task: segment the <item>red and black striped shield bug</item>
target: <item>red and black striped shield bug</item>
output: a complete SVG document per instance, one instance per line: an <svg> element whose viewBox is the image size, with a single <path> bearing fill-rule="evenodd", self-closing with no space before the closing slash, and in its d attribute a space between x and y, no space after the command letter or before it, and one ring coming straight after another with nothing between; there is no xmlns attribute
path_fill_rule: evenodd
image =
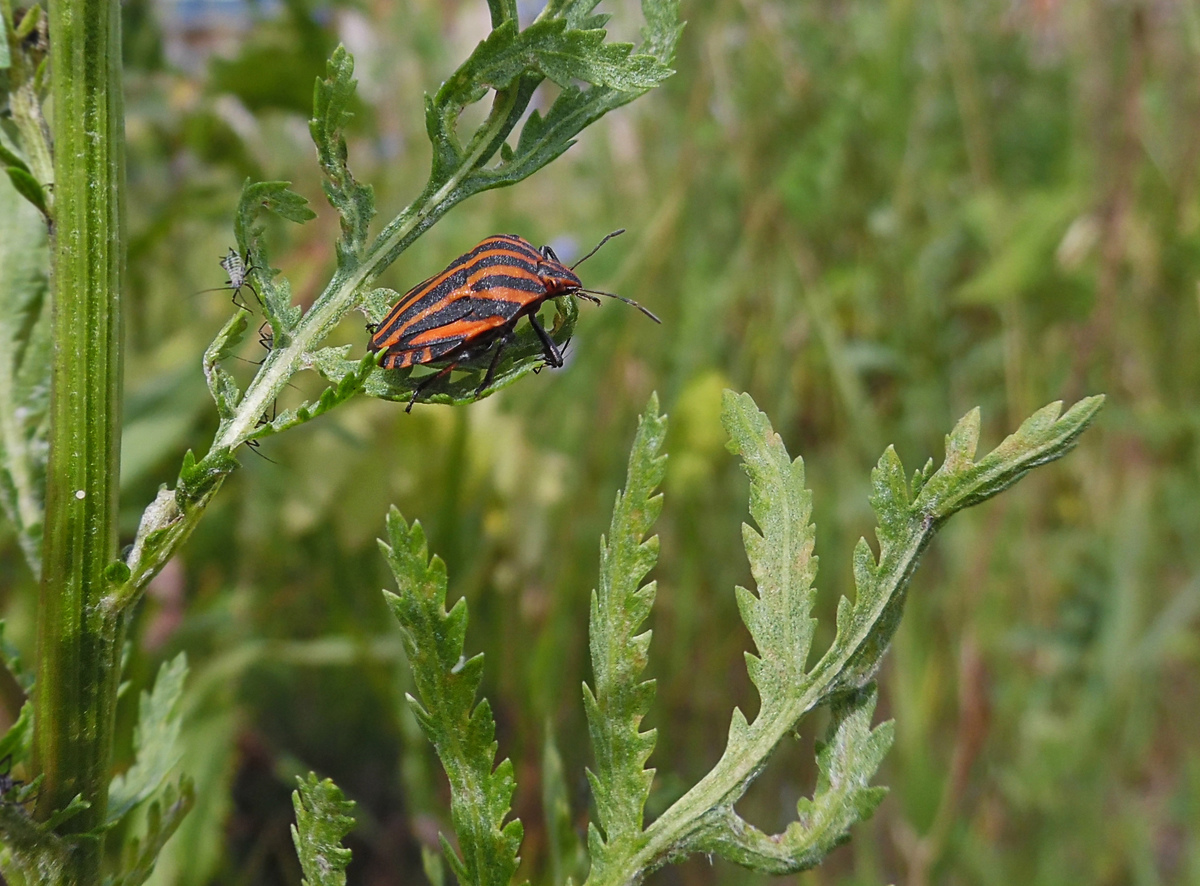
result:
<svg viewBox="0 0 1200 886"><path fill-rule="evenodd" d="M491 359L477 395L491 384L503 352L519 319L526 316L543 346L546 364L558 369L564 363L561 350L538 321L537 312L547 300L573 294L599 304L601 295L614 298L636 307L655 322L661 322L657 316L633 300L611 293L585 288L574 270L610 239L624 232L620 229L604 237L589 253L570 267L563 265L549 246L538 249L517 234L492 235L455 260L445 270L412 288L371 331L369 351L383 353L379 366L390 370L426 364L446 364L441 371L422 380L415 390L406 411L410 411L423 387L464 363L490 353Z"/></svg>

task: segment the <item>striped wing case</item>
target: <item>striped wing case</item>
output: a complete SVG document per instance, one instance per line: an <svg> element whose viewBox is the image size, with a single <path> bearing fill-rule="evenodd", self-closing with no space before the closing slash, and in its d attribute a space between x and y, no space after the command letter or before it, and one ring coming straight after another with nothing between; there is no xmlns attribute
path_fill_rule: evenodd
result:
<svg viewBox="0 0 1200 886"><path fill-rule="evenodd" d="M398 302L372 334L369 350L386 352L379 365L391 369L451 360L484 346L510 331L521 316L534 314L545 300L580 285L575 275L551 260L526 240L516 235L493 235L451 263L445 270L417 285ZM570 280L563 280L560 274L565 271Z"/></svg>

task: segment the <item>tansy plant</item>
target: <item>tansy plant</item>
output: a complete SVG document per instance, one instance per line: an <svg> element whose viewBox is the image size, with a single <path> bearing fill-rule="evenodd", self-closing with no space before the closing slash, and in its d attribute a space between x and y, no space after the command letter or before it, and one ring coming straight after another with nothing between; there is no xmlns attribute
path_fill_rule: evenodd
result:
<svg viewBox="0 0 1200 886"><path fill-rule="evenodd" d="M856 597L838 602L835 639L810 667L816 570L811 505L801 458L793 459L749 395L726 392L722 417L730 442L750 478L750 525L743 525L743 537L756 588L736 588L737 607L756 647L745 659L761 705L752 723L735 707L724 752L714 768L651 824L643 818L655 771L645 767L655 747L655 732L639 728L654 699L654 682L641 679L650 652L651 632L641 630L656 598L656 582L643 583L657 560L658 538L649 534L661 508L666 420L653 397L639 424L629 461L626 489L617 496L608 538L601 540L599 582L590 602L591 683L582 688L595 762L588 774L595 806L587 837L586 882L598 886L638 883L655 868L697 852L717 855L756 871L785 874L813 867L880 803L886 789L869 784L892 741L892 723L871 724L878 694L872 678L901 619L906 592L922 551L953 513L999 494L1033 468L1065 455L1100 409L1102 397L1088 397L1063 414L1059 402L1043 408L987 455L975 460L981 420L977 409L963 418L946 438L944 463L935 470L932 458L910 477L890 446L872 473L870 502L877 519L877 551L860 539L853 558ZM394 510L387 516L387 542L380 542L400 589L386 598L400 625L417 695L408 700L449 777L452 840L441 838L441 857L427 855L426 869L439 886L444 876L443 858L459 884L509 886L519 865L522 824L508 818L515 785L512 762L496 763L495 727L488 702L476 700L483 667L482 655L466 656L467 605L462 598L446 610L447 574L441 559L429 557L423 529ZM807 714L822 706L831 714L826 734L817 746L817 781L811 796L798 802L795 820L779 834L767 834L739 816L735 806L780 744ZM332 783L311 777L295 793L298 827L292 832L309 885L342 885L348 854L339 841L349 828L351 807Z"/></svg>
<svg viewBox="0 0 1200 886"><path fill-rule="evenodd" d="M665 79L680 29L674 0L645 0L641 46L608 42L593 0L554 0L525 28L518 27L515 0L488 0L493 30L426 103L425 125L434 150L429 181L419 197L373 235L373 191L351 175L344 132L354 87L352 58L339 48L316 87L310 127L329 202L340 217L335 272L307 311L293 304L287 278L272 268L262 233L264 212L301 224L314 215L284 182L247 182L234 219L234 237L271 329L273 348L244 390L222 364L248 331L250 313L239 308L203 355L202 365L220 422L204 455L187 454L173 488L165 485L144 512L128 554L115 553L121 370L123 119L117 1L60 0L16 14L11 0L0 2L0 161L6 174L0 195L0 500L41 583L38 663L33 678L5 651L6 664L30 699L0 747L29 783L0 773L0 867L8 883L136 885L149 877L158 854L194 802L192 783L178 772L180 719L187 669L182 655L166 663L140 698L132 766L113 778L113 727L126 622L147 583L188 538L237 462L238 447L306 422L359 394L407 401L417 380L321 344L343 317L358 309L377 322L399 295L374 285L386 267L451 207L477 192L518 182L559 156L586 126ZM838 607L835 639L810 667L816 558L802 463L792 459L748 396L727 395L723 415L732 445L750 473L752 526L743 530L756 587L735 594L756 649L746 663L762 704L753 722L734 709L725 753L707 775L652 823L644 821L655 735L640 729L655 690L642 676L651 644L643 631L656 588L643 582L656 561L657 539L648 535L659 510L666 422L653 400L641 421L601 561L591 612L592 679L582 694L595 752L590 777L595 806L585 848L558 868L596 884L634 883L661 865L697 852L719 855L757 871L786 872L813 866L879 803L883 789L868 784L890 743L891 726L871 724L876 695L871 679L895 630L919 553L952 513L990 497L1072 446L1101 405L1099 398L1041 410L989 455L975 461L979 414L969 414L947 438L945 464L908 475L888 449L872 476L878 551L862 541L855 554L856 596ZM427 552L423 531L392 511L383 548L399 587L387 600L401 627L416 690L413 706L449 777L451 837L427 857L426 872L437 883L449 872L462 884L510 884L516 872L523 826L509 816L515 769L497 754L491 708L477 697L483 661L466 655L467 608L462 600L446 611L446 567ZM831 711L828 733L818 749L818 782L784 833L769 836L741 818L734 808L776 746L819 706ZM333 784L311 776L295 794L294 838L306 881L313 886L344 883L352 807ZM540 367L542 343L526 328L499 366L490 392ZM268 409L295 373L313 369L329 382L317 400L275 416ZM429 388L429 399L450 404L472 399L487 366L483 362ZM564 298L551 332L560 344L572 333L575 305ZM535 91L547 79L560 89L547 111L527 113ZM477 128L459 131L462 110L487 99L491 108ZM548 813L565 820L563 791L546 790ZM551 788L561 766L552 755L545 766Z"/></svg>
<svg viewBox="0 0 1200 886"><path fill-rule="evenodd" d="M516 0L488 0L492 31L427 100L424 123L433 149L429 181L416 199L375 233L373 190L351 174L344 132L355 87L352 56L339 47L315 89L311 132L329 203L341 218L334 273L307 311L293 303L287 278L273 268L262 234L264 213L302 224L315 215L285 182L247 182L234 218L235 247L260 298L274 346L244 390L222 364L249 329L250 312L239 308L203 355L203 369L220 421L206 453L186 455L173 488L164 485L145 511L128 552L118 558L116 534L122 353L124 137L119 1L61 0L20 10L11 0L0 2L0 310L0 501L40 582L36 683L7 659L31 699L2 746L31 783L10 787L0 807L0 867L10 883L140 883L192 802L188 778L173 778L184 661L168 663L143 701L135 741L136 764L118 780L112 778L113 726L126 621L147 584L188 538L237 462L239 447L306 422L359 394L407 401L417 381L404 372L382 372L371 355L354 360L345 348L321 347L328 334L352 311L377 322L399 294L375 286L380 273L448 210L475 193L520 182L566 151L584 128L665 80L680 31L677 0L645 0L641 45L610 42L595 0L552 0L526 28L518 25ZM542 347L531 330L524 330L501 362L487 394L540 367ZM301 370L316 370L329 384L316 400L274 416L270 405ZM429 387L429 400L451 404L473 399L487 366L466 364L460 376ZM576 305L562 298L551 333L561 345L572 332ZM548 80L558 89L545 111L528 110L536 90ZM488 101L485 120L474 128L459 125L464 108ZM106 834L137 832L121 847L105 847Z"/></svg>

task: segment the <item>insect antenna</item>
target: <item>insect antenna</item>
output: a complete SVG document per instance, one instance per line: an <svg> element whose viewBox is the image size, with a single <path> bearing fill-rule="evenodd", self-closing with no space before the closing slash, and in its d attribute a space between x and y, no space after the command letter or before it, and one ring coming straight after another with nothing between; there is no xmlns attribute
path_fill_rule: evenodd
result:
<svg viewBox="0 0 1200 886"><path fill-rule="evenodd" d="M226 256L220 259L219 263L223 270L228 274L228 278L224 286L207 288L197 291L193 295L222 290L232 292L232 301L235 306L250 311L249 305L239 300L242 289L247 288L252 292L260 305L265 305L257 289L248 278L251 273L260 270L256 265L248 264L249 254L244 257L238 254L234 249L230 248Z"/></svg>
<svg viewBox="0 0 1200 886"><path fill-rule="evenodd" d="M588 253L571 266L569 270L573 270L595 254L603 245L611 239L625 232L625 229L619 229L608 234Z"/></svg>
<svg viewBox="0 0 1200 886"><path fill-rule="evenodd" d="M599 299L594 296L604 296L613 298L635 307L655 322L661 324L662 321L652 312L634 300L612 293L597 290L585 289L580 289L572 293L599 305Z"/></svg>

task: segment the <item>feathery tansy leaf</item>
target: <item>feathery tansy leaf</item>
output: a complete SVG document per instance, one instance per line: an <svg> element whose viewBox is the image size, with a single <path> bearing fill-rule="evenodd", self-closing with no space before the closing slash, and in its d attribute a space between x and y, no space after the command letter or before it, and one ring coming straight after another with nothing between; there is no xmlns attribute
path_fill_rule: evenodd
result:
<svg viewBox="0 0 1200 886"><path fill-rule="evenodd" d="M216 405L219 418L225 420L233 418L241 398L241 392L233 376L221 366L221 362L232 356L244 337L248 327L249 313L240 307L221 329L205 351L203 359L203 370L210 393Z"/></svg>
<svg viewBox="0 0 1200 886"><path fill-rule="evenodd" d="M136 806L157 794L164 781L181 758L182 752L179 746L181 723L180 705L184 680L188 671L185 653L181 653L173 659L163 663L151 691L141 693L138 721L134 730L135 762L127 771L114 777L110 786L107 821L110 825L118 822Z"/></svg>
<svg viewBox="0 0 1200 886"><path fill-rule="evenodd" d="M713 852L753 870L775 874L794 873L816 867L829 852L848 839L849 827L870 817L887 792L886 788L868 786L892 743L893 725L890 720L873 729L870 725L877 699L877 690L872 686L840 698L831 707L831 720L825 741L817 743L818 779L813 799L803 798L797 803L797 817L782 834L768 835L741 819L730 805L705 822L703 834L697 842L698 850Z"/></svg>
<svg viewBox="0 0 1200 886"><path fill-rule="evenodd" d="M374 214L373 188L358 183L347 166L348 151L344 131L353 115L350 109L355 94L356 82L353 78L354 60L343 46L338 46L328 63L326 78L317 80L314 95L314 115L309 122L310 133L317 148L318 160L326 178L324 189L327 198L340 217L342 235L337 245L338 267L344 271L352 270L361 260L367 239L368 226Z"/></svg>
<svg viewBox="0 0 1200 886"><path fill-rule="evenodd" d="M148 808L144 835L127 840L122 855L121 873L107 881L107 886L139 886L148 879L163 848L195 804L195 790L192 781L186 777L182 777L178 784L169 784Z"/></svg>
<svg viewBox="0 0 1200 886"><path fill-rule="evenodd" d="M447 585L445 565L438 557L429 558L424 532L418 521L408 525L394 507L387 516L388 543L379 542L400 589L398 594L384 593L388 604L399 623L418 696L409 701L422 728L440 758L451 786L451 817L461 856L442 837L444 855L460 884L480 886L507 886L516 870L523 828L518 820L506 822L515 785L512 763L506 759L493 769L497 749L494 721L487 700L476 702L483 666L482 654L467 659L463 653L468 616L466 602L460 598L448 612L445 608Z"/></svg>
<svg viewBox="0 0 1200 886"><path fill-rule="evenodd" d="M253 281L263 304L263 309L278 341L293 331L301 315L300 308L291 304L290 288L285 280L275 281L276 273L271 267L263 236L266 227L257 219L261 212L268 212L295 223L304 223L316 217L315 212L308 208L307 200L290 189L290 182L282 181L253 182L248 179L244 182L234 222L234 231L238 249L245 261L248 277L253 273Z"/></svg>
<svg viewBox="0 0 1200 886"><path fill-rule="evenodd" d="M599 583L590 600L590 646L594 688L584 685L583 692L596 766L588 772L600 827L591 826L589 837L593 865L603 867L607 857L624 851L641 834L644 807L655 771L643 768L655 745L655 730L641 731L639 726L653 699L655 682L642 679L652 632L637 633L650 612L656 594L656 582L642 583L657 561L658 537L648 535L662 507L662 494L655 494L665 472L666 456L659 453L666 433L667 419L659 413L657 395L653 395L639 423L629 460L626 488L617 494L609 535L601 543Z"/></svg>
<svg viewBox="0 0 1200 886"><path fill-rule="evenodd" d="M549 857L549 880L554 883L580 882L587 871L587 858L584 845L575 825L563 761L548 720L546 728L542 756L542 806L545 823Z"/></svg>
<svg viewBox="0 0 1200 886"><path fill-rule="evenodd" d="M298 787L293 793L292 798L296 821L291 827L291 833L304 876L301 886L344 886L346 880L345 871L351 860L351 851L340 844L342 840L355 825L352 815L355 803L345 799L340 789L330 779L318 780L314 773L309 773L307 780L297 777Z"/></svg>
<svg viewBox="0 0 1200 886"><path fill-rule="evenodd" d="M361 390L366 379L377 367L378 361L382 355L378 353L367 353L357 361L343 361L349 364L350 370L337 378L334 384L324 389L315 402L310 401L281 413L269 421L264 420L262 426L247 437L251 442L295 427L321 415L350 399ZM331 348L325 350L344 354L345 348ZM328 355L321 359L330 359Z"/></svg>
<svg viewBox="0 0 1200 886"><path fill-rule="evenodd" d="M44 508L51 356L47 233L45 224L33 207L23 200L5 178L0 178L0 303L0 508L13 526L26 560L35 577L40 577Z"/></svg>
<svg viewBox="0 0 1200 886"><path fill-rule="evenodd" d="M791 459L765 414L758 409L749 395L724 392L723 422L730 439L729 448L740 456L750 480L750 513L758 528L743 523L742 535L758 594L743 588L736 588L739 610L759 653L746 655L750 676L762 698L762 711L774 712L802 680L816 622L810 616L815 597L813 586L818 562L813 553L816 532L811 522L811 494L805 487L803 459Z"/></svg>
<svg viewBox="0 0 1200 886"><path fill-rule="evenodd" d="M974 461L981 426L978 408L962 418L946 438L945 463L934 473L927 464L911 489L906 482L906 472L893 448L887 450L872 473L871 505L877 517L878 560L865 540L860 540L854 554L855 601L841 601L836 639L814 671L824 673L836 663L841 673L829 686L829 692L860 687L870 680L899 623L907 588L919 558L939 527L957 511L983 502L1012 485L1034 467L1061 457L1071 450L1103 404L1103 395L1083 399L1063 415L1061 403L1051 403L1023 422L1020 428L979 461Z"/></svg>
<svg viewBox="0 0 1200 886"><path fill-rule="evenodd" d="M815 574L810 496L804 488L801 460L792 461L768 421L747 395L725 394L724 425L750 476L750 511L757 528L744 527L743 535L758 591L737 590L738 605L757 647L758 656L747 656L751 676L763 700L753 724L735 708L725 752L711 771L649 826L619 844L602 842L597 831L592 832L593 861L588 886L612 886L639 882L648 871L694 852L714 853L759 872L788 873L810 868L847 837L853 824L871 815L885 791L869 784L892 740L891 723L870 728L877 693L870 681L898 625L907 589L918 559L940 525L956 511L985 500L1012 484L1031 469L1068 453L1101 406L1103 397L1086 398L1060 417L1060 403L1041 409L987 456L975 461L980 422L977 411L967 415L947 438L946 462L935 473L930 463L914 474L911 484L895 450L887 449L872 474L871 504L878 518L879 559L863 539L852 557L857 597L838 601L835 641L810 670L805 667L813 632L811 584ZM813 796L798 803L797 817L781 834L767 835L742 819L733 808L782 740L791 735L802 716L823 704L832 709L828 738L818 746L818 779ZM598 770L592 781L602 824L617 779ZM589 718L594 722L595 703L589 697Z"/></svg>

